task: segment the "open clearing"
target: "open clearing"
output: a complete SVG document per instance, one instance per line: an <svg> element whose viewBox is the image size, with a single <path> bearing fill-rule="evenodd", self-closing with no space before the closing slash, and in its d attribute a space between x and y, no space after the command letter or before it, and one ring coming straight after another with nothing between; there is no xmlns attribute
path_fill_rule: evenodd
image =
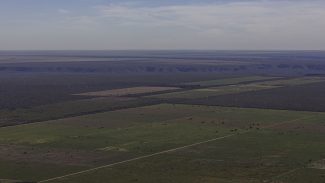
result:
<svg viewBox="0 0 325 183"><path fill-rule="evenodd" d="M251 183L325 183L325 52L319 51L156 51L0 51L0 183Z"/></svg>
<svg viewBox="0 0 325 183"><path fill-rule="evenodd" d="M191 85L208 86L225 85L240 84L238 83L249 82L254 82L263 80L280 79L280 77L259 76L258 76L248 76L244 77L240 77L228 78L214 80L202 81L196 82L192 82L184 83L184 85Z"/></svg>
<svg viewBox="0 0 325 183"><path fill-rule="evenodd" d="M319 82L315 83L283 87L282 87L265 90L250 91L238 93L228 94L206 98L201 98L184 101L184 103L192 104L207 105L223 106L234 107L255 108L274 109L295 110L302 111L314 111L325 112L325 82Z"/></svg>
<svg viewBox="0 0 325 183"><path fill-rule="evenodd" d="M251 77L245 78L238 79L223 79L226 81L218 80L216 81L224 82L226 86L222 86L208 87L197 89L188 90L188 91L173 92L162 94L154 95L149 97L153 98L170 99L198 99L202 98L203 99L222 95L242 93L251 91L270 90L268 89L287 87L308 84L324 82L325 78L323 77L303 77L299 78L283 79L279 78L274 80L268 81L259 81L253 82L255 77ZM246 84L235 84L239 81L250 81ZM262 79L259 76L258 78Z"/></svg>
<svg viewBox="0 0 325 183"><path fill-rule="evenodd" d="M126 97L97 97L99 98L86 99L71 101L63 102L52 104L37 106L28 108L24 108L11 110L0 110L0 126L8 126L26 123L38 122L69 117L95 113L108 111L126 108L129 108L141 106L148 105L156 103L156 100L146 99L141 99Z"/></svg>
<svg viewBox="0 0 325 183"><path fill-rule="evenodd" d="M114 180L114 182L186 182L274 182L285 179L283 182L293 182L296 178L289 173L296 173L293 171L304 167L312 159L316 159L321 158L325 148L323 141L324 136L297 134L280 134L275 131L264 130L262 131L233 136L219 141L212 142L165 154L123 164L114 167L110 167L60 179L57 179L51 182L73 183L71 182L103 182L106 180ZM311 180L321 183L324 181L324 170L322 174L318 170L308 169L304 174L309 177L314 176ZM310 179L305 178L303 182Z"/></svg>
<svg viewBox="0 0 325 183"><path fill-rule="evenodd" d="M54 182L106 182L111 179L115 182L202 182L228 181L227 177L233 177L233 182L258 182L262 177L267 179L307 163L311 160L321 160L325 147L324 134L311 131L317 125L322 126L321 121L325 120L325 114L321 113L284 111L275 110L249 109L187 105L160 104L155 105L94 114L24 125L2 128L0 130L0 142L3 155L0 156L0 178L29 181L40 181L109 164L127 160L220 137L229 136L228 138L182 149L96 171L67 178L53 181ZM293 131L289 127L280 128L287 123L292 124L298 123L307 130ZM278 128L262 129L279 124ZM306 150L305 144L309 144Z"/></svg>
<svg viewBox="0 0 325 183"><path fill-rule="evenodd" d="M83 96L102 97L121 96L132 95L141 94L158 92L165 91L176 90L181 88L173 87L155 87L145 86L143 87L137 87L118 89L108 90L102 91L90 92L78 94L74 94L77 95Z"/></svg>

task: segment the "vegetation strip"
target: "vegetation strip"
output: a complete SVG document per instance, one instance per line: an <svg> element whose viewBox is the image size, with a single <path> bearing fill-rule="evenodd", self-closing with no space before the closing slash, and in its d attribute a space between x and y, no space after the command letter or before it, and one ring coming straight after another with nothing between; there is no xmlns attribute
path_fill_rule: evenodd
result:
<svg viewBox="0 0 325 183"><path fill-rule="evenodd" d="M231 137L241 134L245 134L253 131L255 130L248 130L248 131L231 134L225 136L219 137L212 139L184 146L167 150L151 154L138 157L127 160L122 161L110 164L97 167L73 173L62 176L56 177L49 179L40 181L37 183L41 183L48 182L65 178L73 176L90 172L110 167L117 165L123 164L139 160L149 158L155 156L172 152L192 147L199 145L204 144L215 141L220 140ZM271 128L276 126L294 122L301 120L308 119L314 117L314 116L310 117L307 117L299 118L292 120L282 122L262 127L262 129L264 129Z"/></svg>

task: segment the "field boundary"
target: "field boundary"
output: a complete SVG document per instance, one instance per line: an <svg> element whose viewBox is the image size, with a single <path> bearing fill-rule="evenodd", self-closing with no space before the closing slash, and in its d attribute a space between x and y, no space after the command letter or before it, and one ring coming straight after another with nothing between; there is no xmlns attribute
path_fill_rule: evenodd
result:
<svg viewBox="0 0 325 183"><path fill-rule="evenodd" d="M135 161L148 158L159 155L168 153L173 152L184 149L211 142L224 139L238 135L252 132L257 130L247 130L249 131L239 132L235 133L207 140L187 145L167 150L151 154L125 160L118 162L113 163L97 167L69 174L52 178L40 181L37 182L39 183L43 183L52 181L69 177L86 173L110 167ZM308 116L306 117L298 118L281 122L274 124L261 127L261 129L265 129L274 127L276 126L294 122L301 120L308 119L313 117L315 116Z"/></svg>

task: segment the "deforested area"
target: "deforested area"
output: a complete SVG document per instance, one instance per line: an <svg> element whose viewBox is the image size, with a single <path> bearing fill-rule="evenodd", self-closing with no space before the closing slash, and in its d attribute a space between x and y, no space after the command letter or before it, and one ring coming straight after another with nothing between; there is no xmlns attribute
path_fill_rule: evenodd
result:
<svg viewBox="0 0 325 183"><path fill-rule="evenodd" d="M162 1L142 0L0 0L0 183L325 183L325 1L291 0L166 0Z"/></svg>

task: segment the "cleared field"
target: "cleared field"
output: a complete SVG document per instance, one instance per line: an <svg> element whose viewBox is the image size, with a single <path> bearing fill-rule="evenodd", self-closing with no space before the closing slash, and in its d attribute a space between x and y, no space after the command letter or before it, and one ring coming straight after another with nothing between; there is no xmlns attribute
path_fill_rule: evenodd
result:
<svg viewBox="0 0 325 183"><path fill-rule="evenodd" d="M319 82L321 83L316 83L284 87L270 89L268 90L263 90L246 92L216 96L213 97L196 99L184 101L182 103L194 104L207 105L224 106L241 107L256 108L273 109L281 109L303 111L318 111L325 112L325 82Z"/></svg>
<svg viewBox="0 0 325 183"><path fill-rule="evenodd" d="M263 149L263 144L278 149L275 141L282 141L283 145L281 148L287 148L285 140L292 138L289 148L289 153L294 152L298 149L290 149L297 144L302 151L303 138L294 139L296 133L291 133L290 137L280 135L273 139L271 138L272 134L283 133L274 127L271 132L262 132L262 128L277 124L302 120L318 125L325 117L323 113L298 112L271 110L230 108L226 107L213 107L189 105L162 104L88 115L38 123L2 128L0 130L0 145L1 149L0 164L0 178L29 181L38 181L125 160L159 152L207 140L230 135L234 136L218 140L222 145L212 145L218 141L191 148L164 154L102 170L88 173L84 175L74 177L63 181L72 182L105 182L113 180L113 182L128 182L132 181L147 182L199 182L199 180L218 180L211 177L212 173L221 180L225 179L226 173L223 177L217 174L224 165L229 163L226 172L231 171L239 173L241 163L230 166L229 159L235 158L248 157L247 152L255 158ZM280 173L288 168L282 168L276 169L278 164L274 164L274 173L267 173L271 175ZM319 152L321 152L324 142L317 141L316 134L315 137L309 138L319 145ZM254 161L247 161L248 166L252 166L262 162L259 158ZM304 156L313 156L317 159L313 148ZM253 175L246 173L241 178L254 179ZM294 165L299 164L301 159L293 159ZM311 135L306 130L302 134ZM16 175L13 170L20 170ZM276 151L268 151L272 154ZM165 172L160 175L162 169ZM321 133L317 136L323 137ZM236 139L231 141L225 139ZM62 180L54 180L58 182Z"/></svg>
<svg viewBox="0 0 325 183"><path fill-rule="evenodd" d="M40 121L45 121L49 120L81 115L101 112L102 111L107 111L119 109L124 108L128 108L154 104L158 100L144 99L131 98L121 97L101 97L99 98L87 99L71 101L39 106L28 108L17 109L11 110L0 110L0 126L8 126L20 124L29 123Z"/></svg>
<svg viewBox="0 0 325 183"><path fill-rule="evenodd" d="M276 80L270 81L266 81L261 83L261 84L273 86L283 86L281 87L288 86L294 86L308 84L323 82L325 81L325 77L314 77L309 76L305 77L301 77L289 79Z"/></svg>
<svg viewBox="0 0 325 183"><path fill-rule="evenodd" d="M162 94L152 96L148 96L151 98L170 99L188 99L205 98L222 95L227 94L242 93L240 92L253 91L269 89L278 87L276 86L270 86L262 84L244 84L242 85L232 85L219 87L215 87L200 89L188 90L190 91L177 92Z"/></svg>
<svg viewBox="0 0 325 183"><path fill-rule="evenodd" d="M176 90L181 88L173 87L153 87L145 86L143 87L135 87L119 89L108 90L102 91L90 92L78 94L74 94L76 95L83 96L102 97L121 96L132 95L150 93L159 92L163 91Z"/></svg>
<svg viewBox="0 0 325 183"><path fill-rule="evenodd" d="M324 135L304 134L289 133L281 134L276 131L268 130L261 130L257 132L242 134L221 140L161 155L142 160L132 162L114 167L99 170L52 181L65 183L80 182L92 182L99 183L108 180L113 180L118 183L129 182L162 182L182 183L193 182L231 182L240 183L281 182L285 183L306 182L323 183L325 171L308 168L308 164L313 161L324 157L325 144L323 141Z"/></svg>
<svg viewBox="0 0 325 183"><path fill-rule="evenodd" d="M225 78L223 79L211 80L195 82L183 83L185 85L191 85L208 86L223 85L238 84L244 82L251 82L265 80L281 78L279 77L261 76L247 76L243 77Z"/></svg>
<svg viewBox="0 0 325 183"><path fill-rule="evenodd" d="M178 92L173 92L169 93L150 96L151 98L172 99L193 99L206 98L223 95L228 94L233 94L247 92L251 91L268 90L268 89L284 87L300 85L313 83L324 82L325 78L321 77L302 77L304 78L283 79L268 81L259 82L255 82L247 84L236 84L225 86L196 89L186 91Z"/></svg>

